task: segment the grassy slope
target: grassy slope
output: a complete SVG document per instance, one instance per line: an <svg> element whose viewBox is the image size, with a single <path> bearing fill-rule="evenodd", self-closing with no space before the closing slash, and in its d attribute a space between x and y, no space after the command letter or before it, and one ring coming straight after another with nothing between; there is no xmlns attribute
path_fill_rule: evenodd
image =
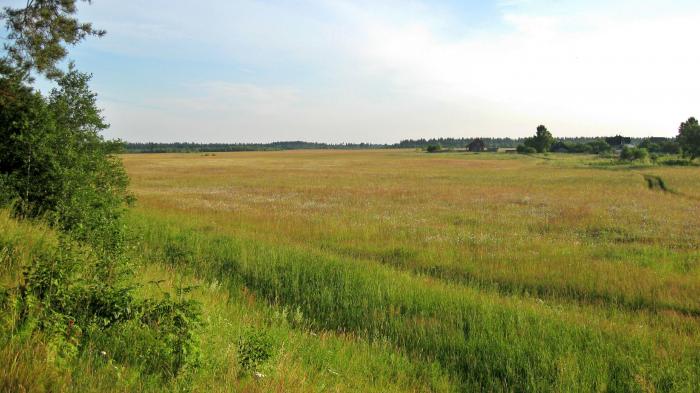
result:
<svg viewBox="0 0 700 393"><path fill-rule="evenodd" d="M201 281L150 260L134 256L140 265L136 274L143 285L140 290L155 296L165 292L175 294L177 288L196 286L189 296L203 303L206 323L201 335L202 361L198 369L189 371L167 384L112 361L109 354L100 355L101 348L90 348L83 356L68 359L59 357L49 340L39 336L27 337L11 330L7 314L1 319L0 334L0 392L81 391L107 392L136 391L178 391L183 390L220 392L239 391L257 392L288 391L452 391L450 380L437 364L422 364L414 362L384 343L371 343L349 334L326 332L315 333L305 328L305 322L288 309L269 307L256 301L254 296L240 291L228 292L233 286ZM0 210L0 276L3 288L14 287L20 280L22 268L36 255L58 245L53 232L38 224L19 223L8 217L6 212ZM265 332L272 340L275 355L258 369L266 376L258 380L240 371L236 344L246 328Z"/></svg>

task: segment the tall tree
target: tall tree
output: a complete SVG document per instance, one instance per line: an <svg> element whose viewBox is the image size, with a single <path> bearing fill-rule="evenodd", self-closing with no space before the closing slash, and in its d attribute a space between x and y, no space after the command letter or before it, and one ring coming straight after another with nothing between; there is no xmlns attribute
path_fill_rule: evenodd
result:
<svg viewBox="0 0 700 393"><path fill-rule="evenodd" d="M538 125L535 136L528 138L524 141L525 146L534 148L538 153L549 151L551 147L555 141L551 133L547 129L544 125Z"/></svg>
<svg viewBox="0 0 700 393"><path fill-rule="evenodd" d="M678 142L681 147L683 154L693 160L698 157L700 157L700 125L697 119L691 117L685 122L681 123L679 129L679 133L677 137Z"/></svg>
<svg viewBox="0 0 700 393"><path fill-rule="evenodd" d="M15 205L18 212L26 216L48 215L62 228L85 240L98 240L100 248L113 248L114 239L118 239L120 212L131 197L127 192L127 177L120 160L113 155L121 148L121 142L105 141L99 133L108 127L97 106L96 95L89 88L90 75L78 72L71 63L66 72L57 66L67 55L69 46L79 42L88 36L101 36L105 32L93 28L91 24L79 22L76 17L76 0L28 0L25 7L20 9L5 7L0 17L5 20L9 32L5 55L0 65L0 188L5 200L19 200ZM32 71L53 79L56 86L46 98L32 88Z"/></svg>

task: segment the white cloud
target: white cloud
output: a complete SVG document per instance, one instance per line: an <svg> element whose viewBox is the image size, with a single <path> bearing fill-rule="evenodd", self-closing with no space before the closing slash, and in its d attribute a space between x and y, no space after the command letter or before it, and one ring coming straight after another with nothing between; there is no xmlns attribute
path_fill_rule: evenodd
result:
<svg viewBox="0 0 700 393"><path fill-rule="evenodd" d="M657 18L651 16L620 18L605 14L589 13L569 15L532 15L524 13L507 13L502 18L511 28L506 32L447 40L435 33L430 25L419 21L402 25L390 24L367 13L358 12L358 22L367 33L362 41L356 41L356 49L370 72L381 73L404 92L418 93L430 98L468 104L470 100L482 100L493 104L492 111L504 111L506 115L536 117L570 135L621 131L636 135L673 133L676 124L700 108L700 79L696 75L700 65L700 52L693 50L695 37L700 36L699 13L695 12ZM492 129L501 128L495 122ZM518 133L509 128L506 133Z"/></svg>
<svg viewBox="0 0 700 393"><path fill-rule="evenodd" d="M134 3L120 12L121 2L112 4L115 22L106 26L114 40L110 45L115 52L170 59L195 58L220 64L236 63L237 75L202 75L196 80L172 80L173 85L182 87L168 96L155 92L130 104L107 102L109 120L114 124L113 135L133 140L264 141L287 139L391 142L410 137L453 136L523 136L533 132L536 125L544 122L557 135L596 135L620 132L630 135L673 135L679 123L700 109L700 53L695 49L700 30L700 6L685 1L631 0L607 1L495 0L501 17L488 27L451 29L460 17L447 14L445 6L425 1L388 1L308 0L298 3L238 0L216 2L205 7L195 3L163 2L147 6ZM148 8L162 9L163 13L148 13Z"/></svg>

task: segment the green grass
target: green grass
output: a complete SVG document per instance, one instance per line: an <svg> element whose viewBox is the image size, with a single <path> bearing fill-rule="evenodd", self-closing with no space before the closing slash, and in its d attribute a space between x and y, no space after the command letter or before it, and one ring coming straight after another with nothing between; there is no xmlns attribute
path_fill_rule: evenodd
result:
<svg viewBox="0 0 700 393"><path fill-rule="evenodd" d="M28 391L35 392L74 391L78 392L163 391L265 392L270 391L339 391L414 392L433 391L448 392L453 390L451 379L439 364L416 362L386 342L367 340L348 333L314 331L309 328L309 321L296 308L272 307L255 299L255 294L232 282L203 281L141 255L133 254L133 261L138 262L137 276L141 295L159 297L167 293L176 297L180 288L193 288L186 296L202 303L206 323L199 333L201 357L199 366L185 371L174 380L165 381L144 372L135 365L131 366L115 359L115 351L129 350L137 338L126 333L111 335L112 342L91 342L78 357L62 356L51 338L38 334L29 335L12 330L8 312L0 320L0 392ZM0 210L0 261L3 268L3 288L14 288L21 279L21 271L33 258L58 246L55 233L39 224L16 221ZM265 377L258 379L240 367L238 343L244 332L250 330L261 332L270 337L273 356L253 371L263 373ZM114 336L125 341L115 343Z"/></svg>
<svg viewBox="0 0 700 393"><path fill-rule="evenodd" d="M228 278L240 282L273 304L297 307L310 318L311 329L322 331L348 331L373 340L386 341L428 361L437 360L459 380L461 390L514 391L636 391L651 385L662 391L691 391L700 383L699 348L692 338L697 337L697 325L689 322L691 337L658 337L652 329L638 328L628 330L632 322L645 322L642 316L631 317L623 310L610 309L607 319L592 323L598 312L573 305L551 305L526 298L508 297L410 274L366 261L310 253L302 250L208 235L198 235L196 231L180 230L184 223L162 222L153 225L150 217L134 217L134 226L140 228L153 258L169 261L178 271L191 270L204 277Z"/></svg>

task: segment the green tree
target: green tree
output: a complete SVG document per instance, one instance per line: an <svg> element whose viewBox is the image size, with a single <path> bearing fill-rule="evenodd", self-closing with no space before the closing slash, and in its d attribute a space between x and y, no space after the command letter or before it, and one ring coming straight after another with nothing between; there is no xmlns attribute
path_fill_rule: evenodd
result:
<svg viewBox="0 0 700 393"><path fill-rule="evenodd" d="M75 44L87 36L105 34L74 18L76 0L28 0L24 9L5 8L0 17L5 20L8 33L5 58L0 59L0 194L0 204L14 199L15 212L24 217L45 217L61 231L57 250L47 250L45 255L34 259L26 269L22 283L11 291L0 288L0 293L11 293L22 317L13 322L12 331L32 332L35 328L62 347L61 353L72 353L98 345L112 353L128 353L117 360L124 362L140 362L142 373L159 373L173 378L187 364L196 364L197 342L194 330L198 328L201 314L196 303L181 299L142 300L137 297L130 276L132 266L126 259L122 213L130 199L127 189L128 179L121 162L115 155L121 148L120 141L106 141L99 133L108 127L96 104L96 95L89 88L90 75L78 72L71 64L65 72L56 65L67 56L67 46ZM43 74L57 85L46 98L32 87L32 72Z"/></svg>
<svg viewBox="0 0 700 393"><path fill-rule="evenodd" d="M611 151L612 147L604 140L600 139L595 140L588 143L591 149L591 152L595 154L605 153Z"/></svg>
<svg viewBox="0 0 700 393"><path fill-rule="evenodd" d="M527 147L530 147L534 149L539 153L542 153L548 151L554 143L555 141L551 133L547 129L543 124L537 127L536 133L534 137L526 138L523 144Z"/></svg>
<svg viewBox="0 0 700 393"><path fill-rule="evenodd" d="M116 238L117 223L121 211L130 198L126 190L127 178L121 163L113 154L120 150L121 142L104 141L100 132L107 128L96 102L96 94L89 90L90 76L79 72L70 64L66 73L56 66L67 54L66 46L76 44L89 35L103 35L104 31L94 29L89 23L80 23L75 16L76 0L29 0L25 8L17 9L6 7L0 17L5 21L9 34L5 45L6 55L0 63L0 170L0 188L6 195L5 200L14 199L20 201L14 205L20 214L31 217L49 215L60 228L71 232L78 238L87 240ZM55 80L56 86L46 98L32 88L31 70ZM95 232L102 231L104 236Z"/></svg>
<svg viewBox="0 0 700 393"><path fill-rule="evenodd" d="M700 125L695 117L691 117L685 122L681 123L677 139L682 151L683 155L690 158L691 161L700 156Z"/></svg>

